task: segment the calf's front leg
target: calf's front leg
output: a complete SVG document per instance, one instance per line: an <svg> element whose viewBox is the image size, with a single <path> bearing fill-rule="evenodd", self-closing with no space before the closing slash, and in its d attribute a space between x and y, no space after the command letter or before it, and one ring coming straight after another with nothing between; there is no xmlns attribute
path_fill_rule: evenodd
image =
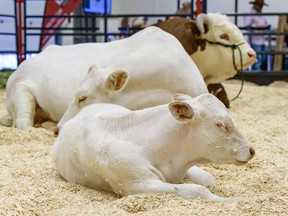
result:
<svg viewBox="0 0 288 216"><path fill-rule="evenodd" d="M187 172L185 177L192 181L193 183L198 184L205 186L215 186L216 184L216 182L213 176L209 173L196 166L192 166Z"/></svg>
<svg viewBox="0 0 288 216"><path fill-rule="evenodd" d="M209 191L206 187L200 185L194 184L174 184L163 182L160 180L153 179L149 180L146 180L142 182L135 183L126 188L129 190L123 191L124 195L134 194L145 193L149 194L158 193L165 193L174 194L184 198L191 199L200 198L209 200L213 202L226 202L238 200L240 198L228 198L222 197L215 195Z"/></svg>

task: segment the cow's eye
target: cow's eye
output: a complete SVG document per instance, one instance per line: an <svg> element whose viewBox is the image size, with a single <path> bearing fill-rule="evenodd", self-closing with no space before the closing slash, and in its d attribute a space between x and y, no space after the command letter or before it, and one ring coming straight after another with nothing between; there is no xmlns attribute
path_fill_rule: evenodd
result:
<svg viewBox="0 0 288 216"><path fill-rule="evenodd" d="M87 99L87 96L82 96L78 98L78 102L79 104Z"/></svg>
<svg viewBox="0 0 288 216"><path fill-rule="evenodd" d="M228 34L224 33L220 35L220 38L225 40L229 41L229 39L230 39Z"/></svg>

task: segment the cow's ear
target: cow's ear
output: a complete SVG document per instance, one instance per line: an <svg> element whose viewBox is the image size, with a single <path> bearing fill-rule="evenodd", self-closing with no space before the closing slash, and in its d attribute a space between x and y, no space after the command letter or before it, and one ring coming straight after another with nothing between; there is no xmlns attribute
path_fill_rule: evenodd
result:
<svg viewBox="0 0 288 216"><path fill-rule="evenodd" d="M117 71L112 72L108 77L105 82L105 86L108 90L113 91L119 91L123 89L126 85L129 79L129 75L126 71L120 70L115 70Z"/></svg>
<svg viewBox="0 0 288 216"><path fill-rule="evenodd" d="M186 94L183 94L179 93L179 94L174 95L174 100L177 101L183 101L187 100L192 99L192 97Z"/></svg>
<svg viewBox="0 0 288 216"><path fill-rule="evenodd" d="M81 105L85 102L88 97L86 91L82 90L81 90L77 92L75 98L75 103L77 107L81 107Z"/></svg>
<svg viewBox="0 0 288 216"><path fill-rule="evenodd" d="M188 121L192 119L194 115L194 111L193 109L188 103L179 101L174 101L169 104L169 109L171 113L178 121L182 121L183 122Z"/></svg>
<svg viewBox="0 0 288 216"><path fill-rule="evenodd" d="M88 71L88 75L89 74L95 73L98 69L98 67L94 64L93 64L89 67Z"/></svg>
<svg viewBox="0 0 288 216"><path fill-rule="evenodd" d="M92 64L88 69L86 77L84 82L88 80L94 79L93 77L97 76L94 74L98 73L99 68L94 64Z"/></svg>

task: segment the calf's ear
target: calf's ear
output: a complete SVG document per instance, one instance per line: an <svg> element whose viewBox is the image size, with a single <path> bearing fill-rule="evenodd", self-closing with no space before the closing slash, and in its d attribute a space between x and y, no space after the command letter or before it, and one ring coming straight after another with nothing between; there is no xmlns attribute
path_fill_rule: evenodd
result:
<svg viewBox="0 0 288 216"><path fill-rule="evenodd" d="M187 103L182 101L174 101L169 104L169 109L171 113L174 117L177 120L183 122L188 121L192 119L194 115L194 111L192 107Z"/></svg>
<svg viewBox="0 0 288 216"><path fill-rule="evenodd" d="M104 85L105 85L106 88L111 91L119 91L125 88L125 87L128 82L129 78L129 74L125 71L121 70L117 70L113 72L112 72L107 78Z"/></svg>

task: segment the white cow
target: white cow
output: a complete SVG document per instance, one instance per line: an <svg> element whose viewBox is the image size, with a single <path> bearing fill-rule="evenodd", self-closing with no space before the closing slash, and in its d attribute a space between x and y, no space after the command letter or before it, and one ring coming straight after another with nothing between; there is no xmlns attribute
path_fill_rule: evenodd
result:
<svg viewBox="0 0 288 216"><path fill-rule="evenodd" d="M22 130L26 130L33 126L35 122L49 119L55 122L59 121L73 98L76 91L84 81L88 77L93 75L87 75L88 68L95 63L98 69L91 70L91 74L95 74L94 83L90 83L97 92L96 102L112 102L133 110L168 103L176 93L183 93L194 96L209 92L198 69L175 37L156 27L149 27L126 39L105 43L91 43L63 46L50 46L35 57L23 62L7 81L7 109L13 120L13 126ZM112 94L122 88L117 83L124 83L128 75L130 80L125 88L119 94ZM103 87L103 83L109 83L111 78L113 84L108 89Z"/></svg>
<svg viewBox="0 0 288 216"><path fill-rule="evenodd" d="M210 94L204 94L195 98L185 95L176 95L173 101L168 104L158 106L137 111L131 111L123 107L112 104L95 104L85 107L72 119L66 122L53 146L52 153L57 169L67 181L81 184L93 188L117 193L121 196L140 193L172 193L185 198L195 198L199 197L216 202L221 201L229 201L234 198L225 198L214 195L206 187L195 184L178 184L184 177L188 177L195 172L194 164L213 163L224 163L240 165L246 164L254 155L255 151L246 141L233 124L224 105L214 96Z"/></svg>

